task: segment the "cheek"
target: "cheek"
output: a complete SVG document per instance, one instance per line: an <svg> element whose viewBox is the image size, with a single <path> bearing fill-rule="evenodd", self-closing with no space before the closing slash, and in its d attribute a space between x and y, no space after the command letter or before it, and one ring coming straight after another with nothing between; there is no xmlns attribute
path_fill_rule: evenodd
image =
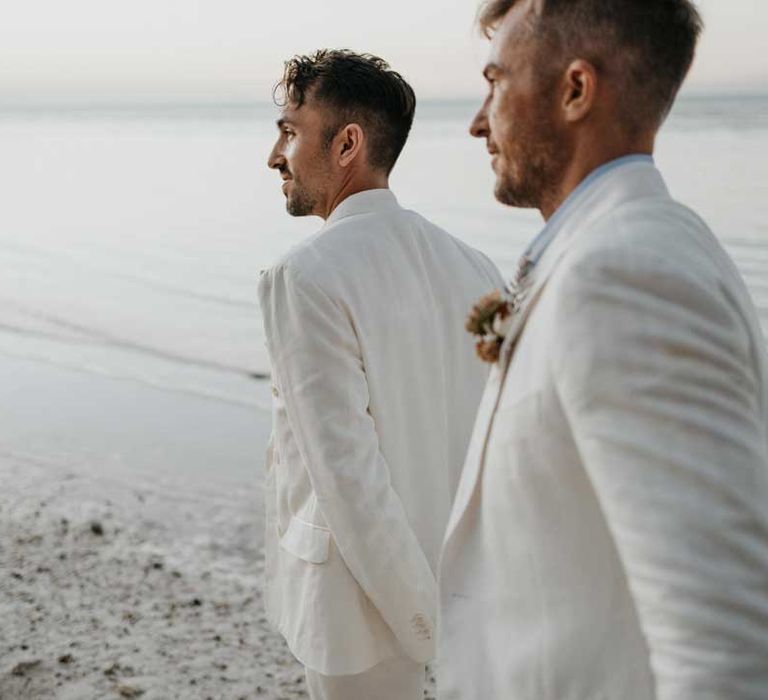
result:
<svg viewBox="0 0 768 700"><path fill-rule="evenodd" d="M317 167L317 159L311 142L306 141L302 142L300 138L296 137L288 144L286 144L285 157L294 167L299 167L308 166L304 169L308 171L303 174L311 176L311 171Z"/></svg>
<svg viewBox="0 0 768 700"><path fill-rule="evenodd" d="M533 114L532 110L519 102L510 98L499 102L493 115L491 124L497 146L501 152L507 154L516 153L521 149L525 149L532 136L531 130Z"/></svg>
<svg viewBox="0 0 768 700"><path fill-rule="evenodd" d="M306 138L302 138L301 134L295 134L288 138L287 136L283 144L283 153L286 159L295 161L302 160L306 160L307 144Z"/></svg>
<svg viewBox="0 0 768 700"><path fill-rule="evenodd" d="M511 124L515 121L514 117L515 109L514 110L515 102L510 94L502 89L498 89L494 95L489 108L489 120L499 132L509 130Z"/></svg>
<svg viewBox="0 0 768 700"><path fill-rule="evenodd" d="M296 156L296 144L295 139L285 143L283 149L283 153L284 157L288 160L295 160Z"/></svg>
<svg viewBox="0 0 768 700"><path fill-rule="evenodd" d="M503 104L497 103L490 106L488 118L489 125L495 146L502 152L508 150L513 129L513 120L510 113Z"/></svg>

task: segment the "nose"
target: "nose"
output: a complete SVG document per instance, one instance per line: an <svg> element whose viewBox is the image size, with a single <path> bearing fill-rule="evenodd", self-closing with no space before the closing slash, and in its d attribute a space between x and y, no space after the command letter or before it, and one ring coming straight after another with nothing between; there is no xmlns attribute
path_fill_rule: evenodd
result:
<svg viewBox="0 0 768 700"><path fill-rule="evenodd" d="M267 164L270 169L279 169L283 167L286 163L285 157L280 150L278 140L275 144L272 150L269 155Z"/></svg>
<svg viewBox="0 0 768 700"><path fill-rule="evenodd" d="M487 138L490 134L490 130L488 120L488 100L486 99L478 111L470 125L469 131L472 136L478 138Z"/></svg>

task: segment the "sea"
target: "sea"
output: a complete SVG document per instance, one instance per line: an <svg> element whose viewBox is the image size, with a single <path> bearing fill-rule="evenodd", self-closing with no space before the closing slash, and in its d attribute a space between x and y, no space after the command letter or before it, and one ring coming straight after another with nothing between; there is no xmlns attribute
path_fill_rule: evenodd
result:
<svg viewBox="0 0 768 700"><path fill-rule="evenodd" d="M269 427L268 365L256 295L259 272L322 224L318 218L292 218L286 214L279 176L265 165L276 134L277 109L271 105L152 105L0 109L0 362L0 454L74 470L153 475L192 475L204 479L257 475ZM768 333L768 96L691 96L680 99L658 138L656 159L674 197L692 207L706 219L741 269ZM390 182L402 205L416 210L491 257L511 277L518 256L544 224L536 211L505 208L493 200L493 176L483 142L470 138L467 128L477 104L461 101L420 104L412 133Z"/></svg>

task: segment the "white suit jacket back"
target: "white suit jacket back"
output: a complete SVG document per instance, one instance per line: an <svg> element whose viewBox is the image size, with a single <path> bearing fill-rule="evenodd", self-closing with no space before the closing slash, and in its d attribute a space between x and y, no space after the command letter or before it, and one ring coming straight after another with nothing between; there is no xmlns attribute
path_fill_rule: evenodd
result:
<svg viewBox="0 0 768 700"><path fill-rule="evenodd" d="M402 209L390 190L370 190L350 196L338 206L319 233L294 249L260 279L259 294L275 387L274 439L267 469L267 608L270 619L285 636L294 654L306 665L321 673L335 675L361 672L394 653L406 653L419 662L433 657L437 596L434 570L487 372L474 357L473 341L463 328L466 315L477 298L500 285L500 275L488 259L413 212Z"/></svg>

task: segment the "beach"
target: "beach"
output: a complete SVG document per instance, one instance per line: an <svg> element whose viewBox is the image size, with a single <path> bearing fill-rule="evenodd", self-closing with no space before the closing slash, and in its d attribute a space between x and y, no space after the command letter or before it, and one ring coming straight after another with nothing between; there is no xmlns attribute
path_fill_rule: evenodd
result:
<svg viewBox="0 0 768 700"><path fill-rule="evenodd" d="M68 462L38 450L37 454L3 451L0 455L0 620L0 699L5 700L56 698L76 700L129 697L156 698L304 698L303 672L280 639L268 629L260 596L263 571L261 490L256 468L248 479L205 472L201 455L195 464L196 442L186 442L181 435L166 435L168 454L196 469L173 477L161 462L151 468L153 436L143 426L124 429L123 442L134 445L135 469L103 468L95 450ZM116 413L126 420L127 401L153 405L155 390L108 378L87 377L91 396L107 397ZM202 399L199 406L175 407L208 442L216 442L206 431L210 408ZM78 378L58 369L60 388L74 389ZM77 418L98 427L98 418L86 412ZM19 365L14 372L18 388L26 381ZM120 443L114 438L112 457L119 459ZM51 392L57 387L51 374L45 378ZM236 427L236 408L228 416ZM65 422L64 431L75 429ZM143 440L143 452L135 446Z"/></svg>
<svg viewBox="0 0 768 700"><path fill-rule="evenodd" d="M211 497L200 498L190 491L182 496L120 485L53 470L49 465L4 457L0 471L5 488L0 501L3 582L0 598L3 631L0 699L55 698L78 700L89 698L304 698L303 672L280 640L266 628L260 593L263 572L255 521L245 503L228 498L226 505ZM219 518L234 530L187 538L187 532Z"/></svg>
<svg viewBox="0 0 768 700"><path fill-rule="evenodd" d="M303 669L266 622L261 596L263 572L260 489L224 489L203 479L182 481L123 480L77 471L39 460L0 454L0 531L3 537L0 546L0 700L100 700L110 698L233 700L251 698L289 699L306 697ZM434 697L434 681L425 697Z"/></svg>
<svg viewBox="0 0 768 700"><path fill-rule="evenodd" d="M270 382L244 377L239 389L252 403L155 386L129 378L5 356L0 364L0 383L15 400L0 407L0 422L4 425L0 463L0 700L100 700L137 697L156 700L238 700L242 698L288 699L306 697L303 669L267 623L261 595L264 571L263 544L262 459L270 430Z"/></svg>
<svg viewBox="0 0 768 700"><path fill-rule="evenodd" d="M6 195L0 215L0 451L0 700L100 700L112 698L236 700L240 698L288 699L306 696L302 669L267 624L263 608L263 459L272 421L269 370L255 293L259 272L320 225L318 219L293 219L285 214L279 177L264 166L274 134L275 108L226 106L68 112L60 110L0 113L0 185ZM674 195L705 217L739 267L768 331L768 163L758 155L768 151L768 99L704 98L682 102L660 135L657 161ZM489 255L509 277L524 246L542 226L536 212L507 210L492 201L493 181L484 147L465 134L474 104L424 104L392 183L399 199ZM434 698L434 681L428 682L425 698Z"/></svg>

